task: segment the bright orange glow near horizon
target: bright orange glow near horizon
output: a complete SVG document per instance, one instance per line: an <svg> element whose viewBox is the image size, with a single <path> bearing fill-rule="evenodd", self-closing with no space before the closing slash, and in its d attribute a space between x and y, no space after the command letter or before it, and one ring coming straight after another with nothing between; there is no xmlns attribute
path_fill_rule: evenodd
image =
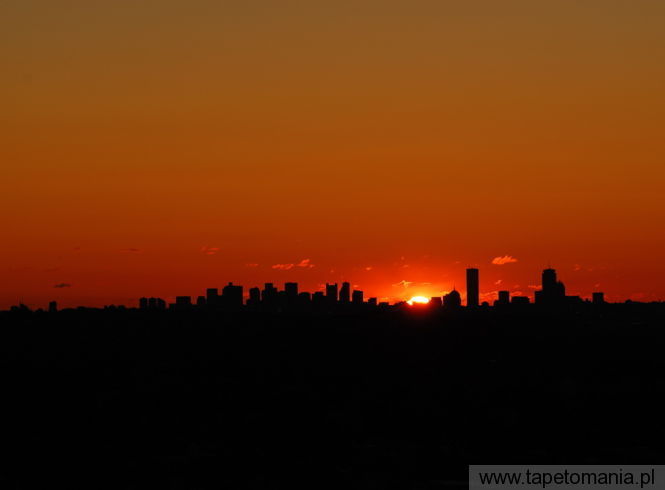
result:
<svg viewBox="0 0 665 490"><path fill-rule="evenodd" d="M665 2L481 0L475 2L370 0L332 2L168 0L158 2L9 0L0 3L0 55L4 67L0 87L1 235L0 246L0 310L21 302L38 308L55 299L63 306L118 304L136 305L140 296L198 295L231 281L249 287L296 280L302 290L319 291L326 282L348 281L369 296L392 302L418 295L440 296L455 286L463 293L465 267L480 268L481 301L494 301L499 290L532 296L546 265L556 268L569 293L589 297L593 291L604 291L609 301L665 299L665 201L665 92Z"/></svg>
<svg viewBox="0 0 665 490"><path fill-rule="evenodd" d="M427 304L430 302L430 298L429 298L422 296L413 296L406 302L410 305L418 304L422 305L423 304Z"/></svg>

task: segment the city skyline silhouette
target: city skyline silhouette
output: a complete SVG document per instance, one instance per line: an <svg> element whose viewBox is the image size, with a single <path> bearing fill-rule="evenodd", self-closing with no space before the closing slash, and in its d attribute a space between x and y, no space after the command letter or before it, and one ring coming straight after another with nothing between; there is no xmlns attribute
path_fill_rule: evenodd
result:
<svg viewBox="0 0 665 490"><path fill-rule="evenodd" d="M0 490L84 489L261 490L453 490L469 488L470 465L659 465L665 458L665 226L665 0L393 0L239 1L199 0L1 0L0 5L0 108L0 383L4 416L0 420Z"/></svg>
<svg viewBox="0 0 665 490"><path fill-rule="evenodd" d="M445 291L438 295L427 297L414 291L412 296L391 303L385 298L365 295L365 291L358 289L348 281L337 283L326 283L317 291L312 292L300 290L298 282L285 282L282 291L271 282L264 283L263 289L255 286L245 290L243 285L230 282L221 288L205 288L205 295L172 295L173 303L161 297L140 297L135 304L125 305L106 305L104 306L135 307L145 310L185 310L196 308L219 309L246 309L277 311L312 310L324 310L332 305L362 307L380 307L397 306L405 304L434 308L450 306L462 306L462 301L467 308L514 305L559 306L567 305L580 307L585 304L601 305L607 303L604 291L593 291L585 298L578 295L566 295L566 288L563 282L557 279L557 271L549 266L542 271L540 289L533 288L532 296L519 292L515 295L509 290L500 290L489 293L496 298L491 302L480 297L487 297L480 287L480 278L481 270L477 268L466 268L466 287L459 293L455 284L451 291ZM58 310L57 300L50 300L47 309L50 313ZM27 308L22 301L12 307L12 309ZM626 302L634 302L628 298Z"/></svg>

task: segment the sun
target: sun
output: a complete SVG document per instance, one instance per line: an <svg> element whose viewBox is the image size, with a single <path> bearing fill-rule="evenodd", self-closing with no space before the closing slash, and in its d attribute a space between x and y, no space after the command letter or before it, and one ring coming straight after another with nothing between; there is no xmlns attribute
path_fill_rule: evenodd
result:
<svg viewBox="0 0 665 490"><path fill-rule="evenodd" d="M426 304L430 302L430 299L426 297L422 296L415 296L406 302L410 305L417 304Z"/></svg>

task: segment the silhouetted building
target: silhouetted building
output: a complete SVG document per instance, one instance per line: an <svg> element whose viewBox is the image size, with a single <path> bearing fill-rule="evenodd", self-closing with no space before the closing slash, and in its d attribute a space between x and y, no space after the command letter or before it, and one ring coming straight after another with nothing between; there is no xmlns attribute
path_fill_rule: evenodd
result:
<svg viewBox="0 0 665 490"><path fill-rule="evenodd" d="M155 308L159 310L165 310L166 308L166 301L160 298L154 298L155 300Z"/></svg>
<svg viewBox="0 0 665 490"><path fill-rule="evenodd" d="M461 301L461 297L458 291L454 289L454 290L447 294L443 298L443 307L447 309L455 309L460 307L462 302Z"/></svg>
<svg viewBox="0 0 665 490"><path fill-rule="evenodd" d="M202 308L206 306L206 297L204 296L198 296L197 299L196 306Z"/></svg>
<svg viewBox="0 0 665 490"><path fill-rule="evenodd" d="M442 306L442 298L437 296L433 297L431 297L429 304L432 308L441 308Z"/></svg>
<svg viewBox="0 0 665 490"><path fill-rule="evenodd" d="M337 283L331 284L326 283L326 287L325 292L326 300L330 303L336 303L338 299L338 287Z"/></svg>
<svg viewBox="0 0 665 490"><path fill-rule="evenodd" d="M206 303L209 307L218 306L220 303L220 298L218 294L218 289L216 288L210 288L206 289Z"/></svg>
<svg viewBox="0 0 665 490"><path fill-rule="evenodd" d="M294 282L288 282L286 283L285 284L285 288L286 296L290 298L294 298L298 296L298 284Z"/></svg>
<svg viewBox="0 0 665 490"><path fill-rule="evenodd" d="M343 282L340 290L339 297L339 301L342 303L349 303L351 294L350 289L350 283L348 282Z"/></svg>
<svg viewBox="0 0 665 490"><path fill-rule="evenodd" d="M510 303L510 292L505 290L503 290L498 292L498 299L497 303L501 305L506 305Z"/></svg>
<svg viewBox="0 0 665 490"><path fill-rule="evenodd" d="M139 307L141 310L145 310L148 309L148 298L144 297L143 297L139 299Z"/></svg>
<svg viewBox="0 0 665 490"><path fill-rule="evenodd" d="M549 268L542 271L542 291L535 291L535 301L539 304L548 304L550 305L560 303L565 300L565 286L562 282L557 280L557 275L554 269Z"/></svg>
<svg viewBox="0 0 665 490"><path fill-rule="evenodd" d="M249 303L250 301L253 305L257 305L260 304L261 300L261 292L259 288L258 287L254 287L249 289Z"/></svg>
<svg viewBox="0 0 665 490"><path fill-rule="evenodd" d="M307 304L311 302L311 294L308 292L300 292L298 295L299 304Z"/></svg>
<svg viewBox="0 0 665 490"><path fill-rule="evenodd" d="M183 310L190 309L192 306L191 297L189 296L177 296L176 299L174 306L176 310Z"/></svg>
<svg viewBox="0 0 665 490"><path fill-rule="evenodd" d="M278 293L277 289L273 285L273 283L265 283L261 298L262 304L265 308L272 309L277 307L278 301Z"/></svg>
<svg viewBox="0 0 665 490"><path fill-rule="evenodd" d="M479 304L479 270L475 268L470 268L466 270L467 303L467 307L477 307Z"/></svg>
<svg viewBox="0 0 665 490"><path fill-rule="evenodd" d="M594 292L592 295L592 300L593 304L597 304L596 305L605 303L604 294L603 292Z"/></svg>
<svg viewBox="0 0 665 490"><path fill-rule="evenodd" d="M352 303L358 305L358 304L362 304L364 300L364 295L363 291L359 290L354 290L352 293Z"/></svg>
<svg viewBox="0 0 665 490"><path fill-rule="evenodd" d="M323 292L322 291L318 291L312 294L312 304L316 307L320 307L326 304L326 298Z"/></svg>
<svg viewBox="0 0 665 490"><path fill-rule="evenodd" d="M231 309L237 309L242 307L243 303L243 286L234 285L229 281L228 285L223 288L222 293L223 302L225 307Z"/></svg>
<svg viewBox="0 0 665 490"><path fill-rule="evenodd" d="M528 296L513 296L511 299L511 304L519 306L520 305L528 305L530 304L530 300Z"/></svg>
<svg viewBox="0 0 665 490"><path fill-rule="evenodd" d="M52 301L50 302L49 303L48 310L50 313L54 313L58 311L57 301Z"/></svg>
<svg viewBox="0 0 665 490"><path fill-rule="evenodd" d="M377 306L377 298L375 297L370 297L368 300L367 304L374 307Z"/></svg>

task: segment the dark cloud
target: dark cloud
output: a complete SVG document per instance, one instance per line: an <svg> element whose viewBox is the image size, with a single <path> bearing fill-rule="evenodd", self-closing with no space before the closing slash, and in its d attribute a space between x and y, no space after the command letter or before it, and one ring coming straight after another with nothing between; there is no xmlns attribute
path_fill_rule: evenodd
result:
<svg viewBox="0 0 665 490"><path fill-rule="evenodd" d="M55 288L68 288L72 287L72 285L68 283L59 283L52 286Z"/></svg>

